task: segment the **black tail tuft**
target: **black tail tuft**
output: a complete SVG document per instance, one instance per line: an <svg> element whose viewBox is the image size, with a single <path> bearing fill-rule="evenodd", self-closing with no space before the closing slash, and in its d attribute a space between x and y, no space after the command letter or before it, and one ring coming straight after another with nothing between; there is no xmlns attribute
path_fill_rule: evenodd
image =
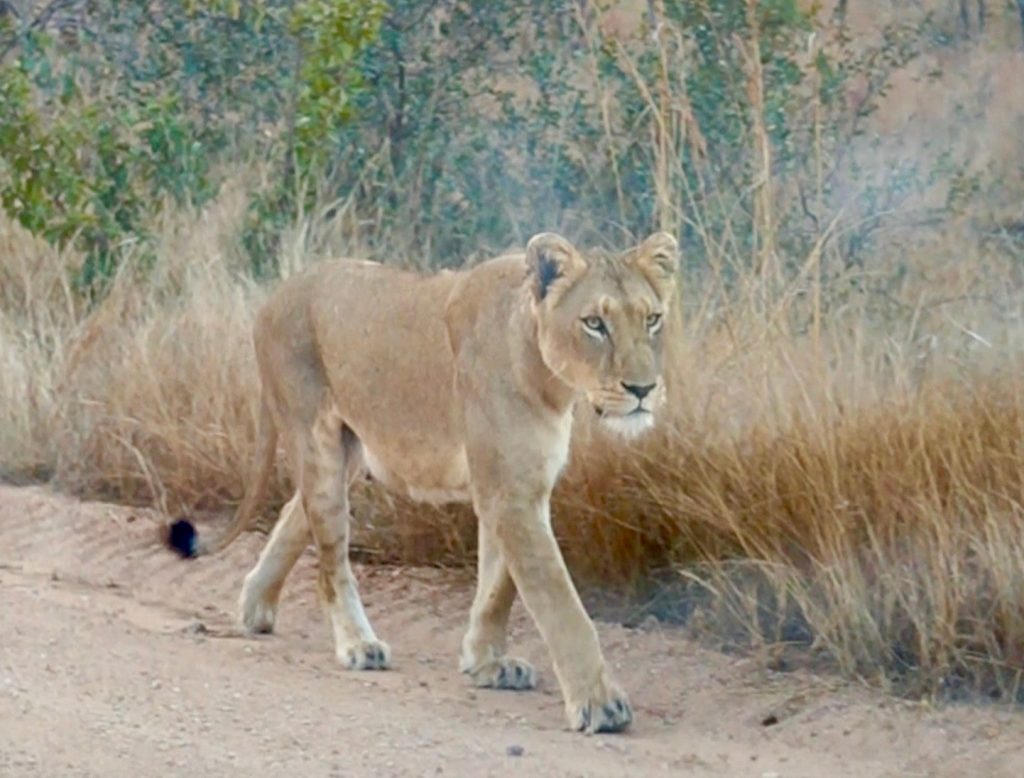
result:
<svg viewBox="0 0 1024 778"><path fill-rule="evenodd" d="M197 533L193 524L185 519L179 519L170 526L167 536L168 545L184 558L191 558L196 556L197 548Z"/></svg>

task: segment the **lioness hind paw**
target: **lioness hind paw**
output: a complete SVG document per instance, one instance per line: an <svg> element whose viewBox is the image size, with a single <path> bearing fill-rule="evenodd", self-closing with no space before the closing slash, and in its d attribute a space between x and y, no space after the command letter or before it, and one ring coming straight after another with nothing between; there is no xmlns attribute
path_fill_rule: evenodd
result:
<svg viewBox="0 0 1024 778"><path fill-rule="evenodd" d="M242 605L241 624L245 633L249 635L269 634L273 633L276 617L276 607L264 603L244 601Z"/></svg>
<svg viewBox="0 0 1024 778"><path fill-rule="evenodd" d="M588 734L621 732L629 727L633 719L633 712L628 700L624 695L618 694L603 704L593 700L589 700L581 705L571 710L569 714L570 726L577 731L582 731Z"/></svg>
<svg viewBox="0 0 1024 778"><path fill-rule="evenodd" d="M385 670L391 667L391 652L389 646L381 641L363 641L338 649L338 661L347 669L354 670Z"/></svg>
<svg viewBox="0 0 1024 778"><path fill-rule="evenodd" d="M488 663L479 669L468 671L475 686L482 688L490 688L506 690L528 690L536 687L536 672L530 663L522 659L503 657Z"/></svg>

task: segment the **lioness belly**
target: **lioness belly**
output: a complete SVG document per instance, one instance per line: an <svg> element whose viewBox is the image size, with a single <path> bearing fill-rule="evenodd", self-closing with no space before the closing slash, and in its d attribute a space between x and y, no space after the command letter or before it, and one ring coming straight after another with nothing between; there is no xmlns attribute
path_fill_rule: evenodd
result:
<svg viewBox="0 0 1024 778"><path fill-rule="evenodd" d="M367 469L371 476L390 490L414 500L438 505L448 503L469 501L469 469L464 449L448 450L438 457L436 452L422 452L429 456L430 461L420 460L416 453L407 451L400 457L381 456L364 445L363 458Z"/></svg>

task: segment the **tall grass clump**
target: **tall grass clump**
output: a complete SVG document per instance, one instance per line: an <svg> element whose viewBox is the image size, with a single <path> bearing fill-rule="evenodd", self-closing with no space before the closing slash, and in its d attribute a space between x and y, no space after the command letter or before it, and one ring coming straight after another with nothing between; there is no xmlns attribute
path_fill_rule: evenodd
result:
<svg viewBox="0 0 1024 778"><path fill-rule="evenodd" d="M673 407L678 416L654 438L625 455L610 441L594 441L584 448L559 491L559 529L575 567L590 580L642 582L652 568L677 572L657 579L664 587L650 607L665 617L697 621L724 645L803 646L854 674L892 681L902 688L928 692L982 688L991 695L1018 694L1024 609L1018 594L1024 577L1024 468L1024 384L1019 343L1000 343L1001 356L977 356L964 373L964 364L937 364L914 376L899 375L908 365L886 364L869 353L845 359L822 354L806 359L810 345L792 341L707 364L693 364L681 379L688 396Z"/></svg>
<svg viewBox="0 0 1024 778"><path fill-rule="evenodd" d="M555 528L574 573L586 586L621 592L721 643L807 656L908 693L978 694L1020 701L1024 620L1024 332L1022 215L1011 208L1019 150L982 169L968 140L1011 98L957 105L911 142L885 128L900 107L887 97L900 83L943 84L933 62L984 70L985 47L967 48L939 34L951 23L939 6L857 35L786 0L580 4L555 10L545 3L355 5L342 0L265 1L241 8L218 3L117 16L115 4L94 3L57 47L42 24L0 24L0 142L0 259L0 474L11 480L46 479L75 494L157 506L166 513L228 510L241 499L254 441L258 388L249 332L254 309L274 283L326 255L366 256L424 269L472 261L554 228L585 244L622 246L655 229L674 230L683 246L681 310L671 338L670 404L654 434L632 444L610 440L580 413L569 467L554 495ZM424 508L361 485L356 496L357 546L369 558L413 564L471 564L475 537L471 510ZM276 475L267 518L291 490L283 466ZM97 75L121 72L115 87Z"/></svg>

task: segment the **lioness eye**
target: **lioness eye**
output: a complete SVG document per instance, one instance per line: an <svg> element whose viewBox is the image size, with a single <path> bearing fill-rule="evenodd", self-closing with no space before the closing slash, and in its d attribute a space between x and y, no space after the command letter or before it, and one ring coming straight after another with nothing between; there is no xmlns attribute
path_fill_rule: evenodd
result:
<svg viewBox="0 0 1024 778"><path fill-rule="evenodd" d="M662 321L662 314L658 313L653 313L648 315L646 321L647 327L651 332L655 332L660 328Z"/></svg>
<svg viewBox="0 0 1024 778"><path fill-rule="evenodd" d="M606 328L602 319L597 316L587 316L582 319L583 326L592 334L603 335L606 333Z"/></svg>

